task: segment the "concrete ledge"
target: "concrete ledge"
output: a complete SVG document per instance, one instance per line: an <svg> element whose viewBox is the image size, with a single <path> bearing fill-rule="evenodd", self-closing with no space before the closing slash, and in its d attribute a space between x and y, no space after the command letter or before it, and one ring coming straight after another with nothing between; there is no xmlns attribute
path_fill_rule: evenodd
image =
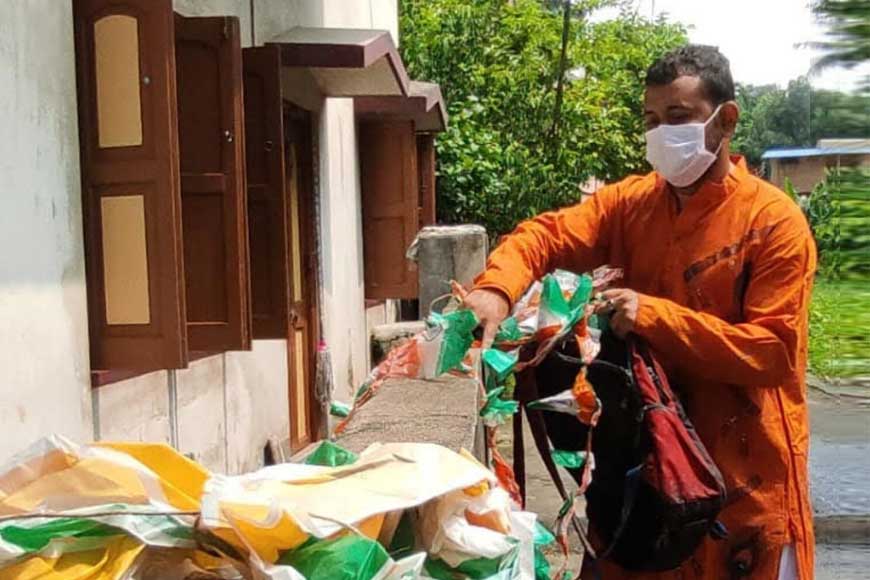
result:
<svg viewBox="0 0 870 580"><path fill-rule="evenodd" d="M342 446L354 452L360 452L373 443L417 442L438 444L456 451L464 448L475 455L479 460L484 460L484 429L479 418L479 384L471 379L447 376L431 381L399 379L387 381L376 395L357 412L337 441Z"/></svg>
<svg viewBox="0 0 870 580"><path fill-rule="evenodd" d="M870 404L870 379L859 377L847 379L839 379L827 380L811 375L807 375L807 385L811 388L831 397L837 398L842 397L855 401L861 404Z"/></svg>
<svg viewBox="0 0 870 580"><path fill-rule="evenodd" d="M860 544L865 545L870 544L870 515L844 515L842 516L815 516L814 521L814 526L816 537L816 542L820 544Z"/></svg>

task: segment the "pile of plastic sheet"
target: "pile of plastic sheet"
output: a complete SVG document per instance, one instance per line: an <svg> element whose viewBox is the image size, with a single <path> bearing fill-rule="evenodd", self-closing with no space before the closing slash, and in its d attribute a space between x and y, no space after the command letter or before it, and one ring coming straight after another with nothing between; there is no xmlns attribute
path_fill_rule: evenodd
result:
<svg viewBox="0 0 870 580"><path fill-rule="evenodd" d="M21 455L0 472L0 578L33 579L162 578L239 578L356 580L436 578L532 578L548 569L539 547L554 538L537 523L535 515L520 510L496 483L493 474L470 455L429 444L389 444L372 446L358 456L329 442L322 443L303 464L281 464L236 477L212 474L165 445L105 443L83 446L52 436Z"/></svg>

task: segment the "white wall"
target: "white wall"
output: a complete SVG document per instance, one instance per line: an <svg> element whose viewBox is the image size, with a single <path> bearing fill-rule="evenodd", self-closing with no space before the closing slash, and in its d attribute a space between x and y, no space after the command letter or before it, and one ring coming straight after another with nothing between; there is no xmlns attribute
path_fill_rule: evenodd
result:
<svg viewBox="0 0 870 580"><path fill-rule="evenodd" d="M394 41L398 43L398 0L174 0L175 9L186 16L221 14L238 16L243 30L244 45L261 45L277 35L294 27L370 28L390 31ZM254 18L254 42L251 44L251 13L252 3Z"/></svg>
<svg viewBox="0 0 870 580"><path fill-rule="evenodd" d="M323 8L321 0L253 0L256 26L255 35L255 44L260 45L267 42L275 36L295 27L323 27Z"/></svg>
<svg viewBox="0 0 870 580"><path fill-rule="evenodd" d="M0 462L46 433L57 432L81 441L92 437L85 283L84 273L74 57L71 3L54 0L29 0L25 2L0 2L0 227L0 426Z"/></svg>
<svg viewBox="0 0 870 580"><path fill-rule="evenodd" d="M333 28L364 28L386 30L390 32L394 41L398 46L398 0L322 0L324 18L322 26Z"/></svg>
<svg viewBox="0 0 870 580"><path fill-rule="evenodd" d="M173 0L173 9L184 16L234 16L239 19L241 38L241 43L243 47L252 45L251 38L251 13L250 0Z"/></svg>
<svg viewBox="0 0 870 580"><path fill-rule="evenodd" d="M369 366L369 332L365 307L362 232L362 215L356 130L352 99L326 99L320 118L321 230L322 246L324 335L331 350L336 398L349 400L358 385L365 379ZM398 0L322 0L323 26L339 28L371 28L388 30L398 43Z"/></svg>
<svg viewBox="0 0 870 580"><path fill-rule="evenodd" d="M323 276L323 302L322 307L325 339L330 349L337 397L346 400L365 377L368 358L368 338L366 330L362 241L362 218L354 111L352 99L327 98L321 114L320 129L321 260Z"/></svg>
<svg viewBox="0 0 870 580"><path fill-rule="evenodd" d="M143 441L169 443L174 443L177 435L173 433L174 426L170 418L170 399L168 387L168 371L152 373L114 384L107 385L93 390L94 408L95 438L110 441Z"/></svg>
<svg viewBox="0 0 870 580"><path fill-rule="evenodd" d="M269 440L285 441L289 435L289 417L290 411L288 378L287 345L285 340L263 340L254 342L253 352L227 353L225 359L227 455L226 459L228 472L235 473L250 471L262 465L263 457L263 448Z"/></svg>
<svg viewBox="0 0 870 580"><path fill-rule="evenodd" d="M289 394L287 374L287 346L285 340L256 340L250 352L232 352L193 361L186 370L157 372L103 386L94 391L97 435L101 440L159 441L173 444L181 451L215 472L239 473L253 470L263 465L263 449L270 440L285 442L289 435Z"/></svg>

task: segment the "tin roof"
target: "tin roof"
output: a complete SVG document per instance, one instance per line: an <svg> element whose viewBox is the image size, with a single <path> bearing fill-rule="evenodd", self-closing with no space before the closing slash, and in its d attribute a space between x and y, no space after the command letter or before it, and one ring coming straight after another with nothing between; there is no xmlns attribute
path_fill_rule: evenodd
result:
<svg viewBox="0 0 870 580"><path fill-rule="evenodd" d="M860 142L853 146L847 145L841 145L829 147L797 148L770 149L764 152L761 159L789 159L809 157L828 156L859 155L870 155L870 146L866 145L865 142Z"/></svg>

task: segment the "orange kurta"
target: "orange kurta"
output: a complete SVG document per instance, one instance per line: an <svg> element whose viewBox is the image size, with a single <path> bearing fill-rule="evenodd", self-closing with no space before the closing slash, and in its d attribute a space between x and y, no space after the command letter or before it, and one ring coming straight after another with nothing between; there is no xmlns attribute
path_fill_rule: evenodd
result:
<svg viewBox="0 0 870 580"><path fill-rule="evenodd" d="M808 225L797 205L775 187L749 174L742 158L734 157L731 172L722 183L707 183L679 209L678 201L662 178L653 173L604 187L590 200L575 207L544 214L523 224L494 251L476 286L497 289L515 301L533 281L556 267L582 273L606 264L625 269L624 286L641 294L635 333L646 339L668 369L673 382L685 392L687 413L725 477L729 498L721 519L731 534L725 541L706 540L696 555L677 572L657 575L627 575L607 567L603 578L678 578L683 579L776 578L782 545L794 543L801 580L813 578L813 529L807 479L808 429L805 376L809 303L815 267L815 248Z"/></svg>

